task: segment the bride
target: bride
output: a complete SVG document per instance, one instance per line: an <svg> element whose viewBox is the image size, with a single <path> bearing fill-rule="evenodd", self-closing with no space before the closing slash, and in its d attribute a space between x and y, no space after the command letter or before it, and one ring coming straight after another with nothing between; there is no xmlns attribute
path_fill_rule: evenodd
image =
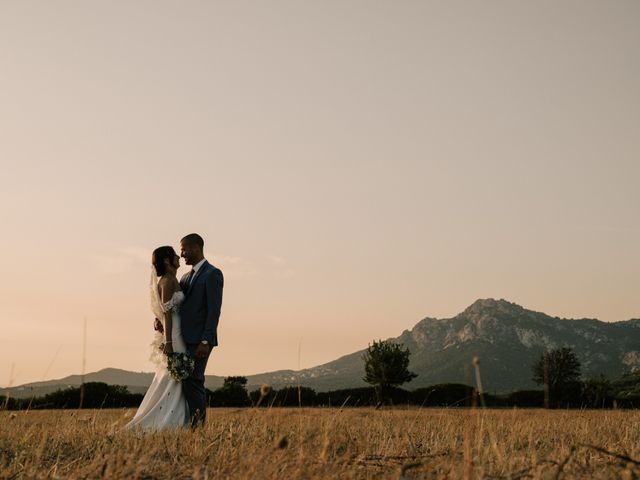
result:
<svg viewBox="0 0 640 480"><path fill-rule="evenodd" d="M156 332L151 359L156 366L155 376L134 417L124 428L126 429L139 428L149 431L180 428L188 425L189 421L188 405L183 391L181 382L174 379L167 369L167 356L175 352L187 352L181 333L179 309L185 298L175 274L180 265L179 257L171 246L163 246L154 250L152 257L153 268L151 279L151 308L156 317L163 320L164 346L161 350L163 340L162 333Z"/></svg>

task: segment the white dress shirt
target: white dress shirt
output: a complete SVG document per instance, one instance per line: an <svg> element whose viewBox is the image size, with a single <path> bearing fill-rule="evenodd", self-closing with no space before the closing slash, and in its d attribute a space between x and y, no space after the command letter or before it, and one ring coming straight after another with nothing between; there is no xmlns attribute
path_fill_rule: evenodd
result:
<svg viewBox="0 0 640 480"><path fill-rule="evenodd" d="M202 266L206 260L206 259L203 258L203 259L193 266L192 271L193 269L193 273L190 278L189 281L188 287L190 287L193 281L193 280L196 276L198 271Z"/></svg>

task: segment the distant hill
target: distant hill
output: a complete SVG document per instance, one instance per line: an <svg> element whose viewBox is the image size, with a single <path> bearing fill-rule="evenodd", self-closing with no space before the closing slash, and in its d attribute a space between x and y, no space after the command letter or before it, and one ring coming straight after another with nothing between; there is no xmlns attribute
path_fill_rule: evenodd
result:
<svg viewBox="0 0 640 480"><path fill-rule="evenodd" d="M85 374L85 382L101 382L113 385L126 385L131 393L145 393L153 378L153 373L139 372L132 372L125 370L113 368L106 368L96 372ZM72 387L78 387L81 383L81 375L72 375L60 379L31 383L11 388L11 396L18 398L28 398L33 396L37 397L61 389ZM210 388L216 388L222 385L223 381L223 377L211 376L207 376L207 385ZM7 389L0 389L0 395L4 394Z"/></svg>
<svg viewBox="0 0 640 480"><path fill-rule="evenodd" d="M107 368L97 372L85 374L85 382L103 382L109 384L127 385L132 393L144 393L150 384L153 377L153 373L146 373L142 372L138 373L114 368ZM81 382L81 375L73 375L59 379L32 383L11 388L11 396L19 398L37 397L60 389L79 386ZM0 389L0 395L5 393L7 389Z"/></svg>
<svg viewBox="0 0 640 480"><path fill-rule="evenodd" d="M473 356L479 356L484 389L491 392L502 392L534 387L531 378L531 364L547 349L568 346L574 349L583 366L583 374L587 377L602 374L610 378L617 378L629 373L640 372L640 319L608 323L592 319L568 320L532 311L505 300L484 299L476 301L463 312L450 319L425 318L393 340L403 344L412 351L410 369L418 374L417 378L404 386L411 389L441 383L455 382L473 384L474 380L470 366ZM363 349L326 364L298 371L284 370L248 376L248 385L250 389L266 383L278 389L283 386L300 384L322 391L363 386ZM144 392L152 380L152 373L137 373L108 368L85 376L86 381L97 381L112 384L127 385L132 393ZM28 384L12 389L11 395L18 397L38 396L60 388L80 385L80 376L74 375L62 379ZM223 377L207 375L206 386L212 390L222 385Z"/></svg>

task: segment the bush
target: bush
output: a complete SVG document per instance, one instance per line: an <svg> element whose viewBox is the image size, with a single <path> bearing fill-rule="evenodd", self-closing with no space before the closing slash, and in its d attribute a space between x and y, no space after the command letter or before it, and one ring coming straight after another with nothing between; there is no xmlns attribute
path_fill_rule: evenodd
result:
<svg viewBox="0 0 640 480"><path fill-rule="evenodd" d="M475 389L467 385L461 384L440 384L414 390L411 394L411 403L415 405L432 406L463 407L472 405L474 401Z"/></svg>
<svg viewBox="0 0 640 480"><path fill-rule="evenodd" d="M0 396L0 410L16 410L22 408L23 400L5 396Z"/></svg>
<svg viewBox="0 0 640 480"><path fill-rule="evenodd" d="M603 376L596 378L591 378L581 384L581 406L588 408L610 408L613 404L613 389L610 381Z"/></svg>
<svg viewBox="0 0 640 480"><path fill-rule="evenodd" d="M326 392L317 392L316 397L317 405L324 406L339 407L343 405L351 407L358 406L378 406L378 399L375 387L360 387L362 388L344 389ZM400 405L407 404L409 400L409 392L400 388L389 387L386 392L386 398L389 403L396 405Z"/></svg>
<svg viewBox="0 0 640 480"><path fill-rule="evenodd" d="M505 397L505 405L511 407L529 407L542 408L544 405L544 390L522 390L511 393Z"/></svg>
<svg viewBox="0 0 640 480"><path fill-rule="evenodd" d="M266 407L272 406L276 398L277 392L278 391L268 388L264 389L262 394L260 389L252 391L249 395L253 406Z"/></svg>
<svg viewBox="0 0 640 480"><path fill-rule="evenodd" d="M247 378L242 376L229 376L224 379L223 386L213 391L207 390L209 407L244 407L252 405L248 393L246 389Z"/></svg>
<svg viewBox="0 0 640 480"><path fill-rule="evenodd" d="M279 407L310 406L316 406L316 393L313 389L306 387L289 386L277 391L274 397L272 404Z"/></svg>
<svg viewBox="0 0 640 480"><path fill-rule="evenodd" d="M222 387L213 391L208 390L209 398L209 406L214 407L246 407L252 405L247 390L243 386L235 385L226 387Z"/></svg>
<svg viewBox="0 0 640 480"><path fill-rule="evenodd" d="M111 385L101 382L88 382L84 386L83 408L110 408L137 407L142 402L143 394L131 394L126 386L115 385ZM51 408L55 409L60 408L79 408L80 404L81 387L74 387L47 394L42 397L38 397L31 402L31 408Z"/></svg>

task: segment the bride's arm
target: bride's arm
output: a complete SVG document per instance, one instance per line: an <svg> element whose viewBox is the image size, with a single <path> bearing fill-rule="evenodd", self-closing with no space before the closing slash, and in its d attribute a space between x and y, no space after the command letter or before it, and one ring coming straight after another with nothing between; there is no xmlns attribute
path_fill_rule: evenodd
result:
<svg viewBox="0 0 640 480"><path fill-rule="evenodd" d="M169 354L173 353L172 336L172 313L171 309L164 312L164 318L165 324L164 326L165 342L164 354ZM174 293L180 285L176 282L170 282L165 279L161 279L159 283L162 304L164 305L172 299Z"/></svg>

